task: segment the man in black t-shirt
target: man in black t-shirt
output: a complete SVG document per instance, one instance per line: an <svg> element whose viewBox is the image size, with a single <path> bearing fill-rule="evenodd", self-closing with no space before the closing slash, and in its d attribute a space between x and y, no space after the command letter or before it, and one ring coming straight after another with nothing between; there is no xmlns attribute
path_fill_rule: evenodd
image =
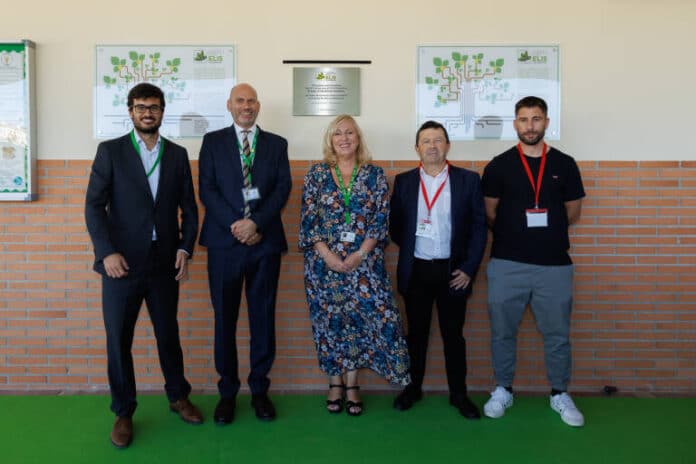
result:
<svg viewBox="0 0 696 464"><path fill-rule="evenodd" d="M516 104L514 126L521 143L494 158L486 167L482 180L487 220L493 232L491 259L487 267L488 287L488 307L491 325L491 347L496 386L484 408L485 416L499 419L513 403L512 384L515 372L517 331L525 309L529 303L543 338L547 376L551 386L550 404L567 425L584 426L584 417L566 391L571 372L570 325L573 267L567 251L569 247L568 227L579 219L582 199L585 195L579 170L573 158L545 144L544 136L549 123L546 103L538 97L525 97Z"/></svg>

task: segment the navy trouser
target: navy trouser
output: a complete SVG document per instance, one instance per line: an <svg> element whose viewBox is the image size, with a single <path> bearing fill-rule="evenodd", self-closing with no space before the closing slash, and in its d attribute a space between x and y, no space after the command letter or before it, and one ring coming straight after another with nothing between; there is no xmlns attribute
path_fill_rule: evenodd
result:
<svg viewBox="0 0 696 464"><path fill-rule="evenodd" d="M274 254L258 257L251 257L245 251L208 248L208 271L210 292L215 314L215 359L216 369L220 376L218 388L222 398L234 398L240 389L238 366L236 333L242 289L244 285L248 311L250 339L250 370L248 382L252 394L263 394L268 391L270 384L269 374L275 357L275 309L281 259L280 254Z"/></svg>
<svg viewBox="0 0 696 464"><path fill-rule="evenodd" d="M132 415L137 405L136 398L136 387L133 362L131 351L137 319L143 300L145 300L156 338L160 364L165 381L165 390L170 403L185 398L189 395L192 388L184 376L183 356L180 343L177 310L179 291L179 285L175 278L176 270L165 268L157 258L156 245L154 241L148 257L147 267L141 272L118 279L102 276L102 307L107 340L108 376L112 399L111 410L118 416Z"/></svg>

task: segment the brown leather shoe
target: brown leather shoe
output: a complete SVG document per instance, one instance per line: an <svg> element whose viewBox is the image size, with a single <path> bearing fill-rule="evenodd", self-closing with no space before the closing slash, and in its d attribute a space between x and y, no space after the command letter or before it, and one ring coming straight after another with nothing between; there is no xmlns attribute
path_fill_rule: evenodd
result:
<svg viewBox="0 0 696 464"><path fill-rule="evenodd" d="M203 423L203 416L200 410L196 406L192 404L188 398L184 398L175 402L170 403L170 410L179 414L182 420L190 424L198 425Z"/></svg>
<svg viewBox="0 0 696 464"><path fill-rule="evenodd" d="M111 442L115 447L120 449L127 448L131 443L133 435L133 425L132 418L128 416L117 416L112 430L110 436Z"/></svg>

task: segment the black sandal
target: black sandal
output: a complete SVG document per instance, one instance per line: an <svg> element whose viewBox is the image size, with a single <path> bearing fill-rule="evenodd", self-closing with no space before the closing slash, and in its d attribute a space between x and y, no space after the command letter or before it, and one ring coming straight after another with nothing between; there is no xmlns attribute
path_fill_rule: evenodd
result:
<svg viewBox="0 0 696 464"><path fill-rule="evenodd" d="M360 416L363 411L363 401L353 401L346 399L345 404L347 414L351 416ZM354 385L356 386L346 386L344 390L360 390L360 386ZM357 409L357 411L354 410Z"/></svg>
<svg viewBox="0 0 696 464"><path fill-rule="evenodd" d="M329 413L334 414L338 414L342 412L344 404L343 391L341 396L335 400L331 400L327 399L326 402L326 408ZM335 388L339 388L345 391L345 385L341 384L329 384L329 389Z"/></svg>

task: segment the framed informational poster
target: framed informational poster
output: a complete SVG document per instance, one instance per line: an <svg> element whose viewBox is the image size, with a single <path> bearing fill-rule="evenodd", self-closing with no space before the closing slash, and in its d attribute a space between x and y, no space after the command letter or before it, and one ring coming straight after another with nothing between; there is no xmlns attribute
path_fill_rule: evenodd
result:
<svg viewBox="0 0 696 464"><path fill-rule="evenodd" d="M235 46L229 45L167 46L163 45L96 45L94 133L97 139L111 138L122 135L133 128L127 110L127 94L132 87L141 82L149 82L161 88L165 95L166 108L160 133L171 138L202 137L206 132L230 125L232 121L225 104L236 81L236 63Z"/></svg>
<svg viewBox="0 0 696 464"><path fill-rule="evenodd" d="M490 46L449 45L445 46L418 46L417 51L417 87L416 92L417 126L428 120L436 120L447 128L450 138L454 140L497 139L511 140L518 138L512 125L515 103L523 97L532 95L543 98L548 103L550 124L546 132L546 139L555 140L560 139L560 62L558 45L524 45Z"/></svg>
<svg viewBox="0 0 696 464"><path fill-rule="evenodd" d="M33 42L26 40L15 42L0 42L0 200L9 201L31 201L37 199L36 167L35 106L35 89L34 80L35 46Z"/></svg>

